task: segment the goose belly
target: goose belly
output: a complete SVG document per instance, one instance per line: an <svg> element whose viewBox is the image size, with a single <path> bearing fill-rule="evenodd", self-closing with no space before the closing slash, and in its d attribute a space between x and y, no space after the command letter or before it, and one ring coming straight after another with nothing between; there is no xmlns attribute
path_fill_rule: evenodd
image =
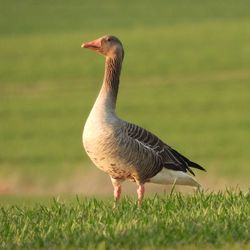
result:
<svg viewBox="0 0 250 250"><path fill-rule="evenodd" d="M111 131L104 129L95 130L95 134L85 128L83 134L83 144L87 154L93 163L100 169L108 174L113 178L125 179L129 178L130 179L135 179L130 176L136 175L135 174L132 167L125 163L123 158L120 155L119 150L119 146L115 134Z"/></svg>
<svg viewBox="0 0 250 250"><path fill-rule="evenodd" d="M132 171L131 167L126 165L120 157L115 152L111 150L107 150L107 148L103 147L102 147L101 143L95 145L94 147L93 143L90 147L88 144L85 147L87 153L93 163L100 169L108 174L113 178L126 179L131 177L133 171Z"/></svg>

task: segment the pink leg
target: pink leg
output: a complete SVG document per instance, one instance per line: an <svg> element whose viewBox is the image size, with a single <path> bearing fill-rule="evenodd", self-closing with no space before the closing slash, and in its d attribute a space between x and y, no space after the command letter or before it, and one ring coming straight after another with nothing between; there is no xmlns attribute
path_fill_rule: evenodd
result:
<svg viewBox="0 0 250 250"><path fill-rule="evenodd" d="M114 189L114 208L116 207L121 195L121 180L117 179L115 179L111 177L111 179Z"/></svg>
<svg viewBox="0 0 250 250"><path fill-rule="evenodd" d="M114 198L115 202L118 202L119 199L121 194L121 185L117 186L115 186L114 189Z"/></svg>
<svg viewBox="0 0 250 250"><path fill-rule="evenodd" d="M143 203L142 202L144 196L145 188L143 184L139 184L139 186L137 190L138 198L138 204L139 206Z"/></svg>

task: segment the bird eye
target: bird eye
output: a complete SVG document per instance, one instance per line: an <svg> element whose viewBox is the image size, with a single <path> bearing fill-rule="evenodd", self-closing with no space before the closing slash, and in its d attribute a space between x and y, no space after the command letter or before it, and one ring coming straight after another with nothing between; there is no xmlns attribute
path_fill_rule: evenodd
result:
<svg viewBox="0 0 250 250"><path fill-rule="evenodd" d="M111 40L110 36L109 38L108 36L107 41L110 42Z"/></svg>

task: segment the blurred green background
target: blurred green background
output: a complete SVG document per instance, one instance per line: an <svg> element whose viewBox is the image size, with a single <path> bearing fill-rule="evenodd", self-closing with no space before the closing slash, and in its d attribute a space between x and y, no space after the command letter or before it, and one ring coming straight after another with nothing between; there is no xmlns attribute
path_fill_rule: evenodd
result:
<svg viewBox="0 0 250 250"><path fill-rule="evenodd" d="M108 34L116 35L123 41L125 53L117 111L120 117L145 127L161 137L166 142L207 169L208 173L197 173L198 178L205 187L214 189L229 186L249 187L250 137L250 1L217 0L205 1L191 0L145 1L70 1L0 0L0 33L0 193L5 194L19 193L30 194L63 192L68 193L80 192L87 194L105 193L113 190L108 177L93 166L83 150L81 136L84 123L96 97L102 81L104 58L92 52L80 49L81 43Z"/></svg>

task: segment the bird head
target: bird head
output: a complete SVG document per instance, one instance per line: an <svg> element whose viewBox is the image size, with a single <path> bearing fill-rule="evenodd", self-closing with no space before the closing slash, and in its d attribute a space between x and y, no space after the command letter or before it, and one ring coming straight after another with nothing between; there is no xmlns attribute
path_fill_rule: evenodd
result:
<svg viewBox="0 0 250 250"><path fill-rule="evenodd" d="M105 56L106 57L112 58L120 56L123 60L124 54L124 52L123 47L121 42L117 37L109 35L107 35L92 41L84 43L80 46L83 48L87 48L97 52Z"/></svg>

